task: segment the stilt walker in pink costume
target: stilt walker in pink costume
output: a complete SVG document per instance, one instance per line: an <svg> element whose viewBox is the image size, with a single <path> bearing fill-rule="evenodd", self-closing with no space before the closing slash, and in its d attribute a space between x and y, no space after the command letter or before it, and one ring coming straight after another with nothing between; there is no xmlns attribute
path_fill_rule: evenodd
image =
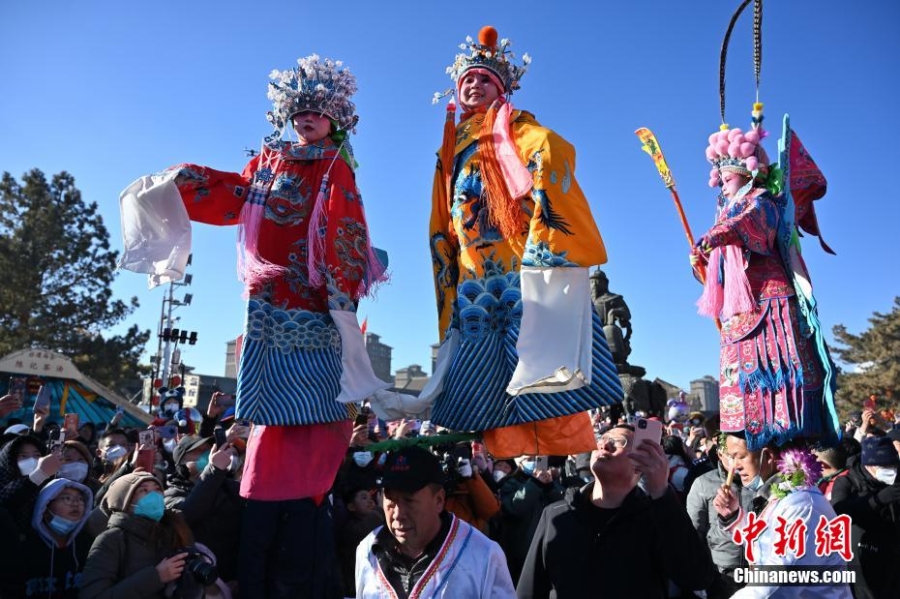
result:
<svg viewBox="0 0 900 599"><path fill-rule="evenodd" d="M753 106L751 127L747 132L725 125L724 71L728 42L735 21L751 0L745 0L732 19L722 50L720 87L722 128L710 136L706 156L712 166L709 185L720 189L715 225L698 240L690 256L697 276L705 286L698 304L701 314L719 321L721 338L720 385L721 429L725 432L744 432L751 451L772 442L779 446L796 437L836 443L841 433L834 405L835 380L833 364L824 341L810 282L800 251L798 228L819 235L812 201L823 196L827 183L785 118L777 164L770 164L761 142L768 134L763 128L763 106L759 101L759 73L761 61L761 0L756 0L754 28L757 101Z"/></svg>
<svg viewBox="0 0 900 599"><path fill-rule="evenodd" d="M332 597L331 553L334 549L327 500L323 502L347 448L352 428L347 406L387 387L372 371L356 316L356 305L383 276L384 268L371 248L361 197L355 183L355 161L347 137L358 121L350 98L356 90L355 77L340 63L314 55L299 59L295 68L272 72L268 96L274 103L268 119L275 129L240 175L186 163L137 180L120 195L125 246L121 267L150 275L150 287L181 278L190 252L191 220L217 225L238 225L238 270L248 298L239 368L236 417L253 422L240 494L247 500L241 546L239 579L242 597ZM297 141L282 139L293 129Z"/></svg>

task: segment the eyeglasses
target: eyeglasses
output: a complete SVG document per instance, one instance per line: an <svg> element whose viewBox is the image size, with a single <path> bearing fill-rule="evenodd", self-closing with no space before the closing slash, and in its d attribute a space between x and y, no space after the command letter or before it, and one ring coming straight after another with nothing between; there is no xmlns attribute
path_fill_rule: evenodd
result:
<svg viewBox="0 0 900 599"><path fill-rule="evenodd" d="M628 439L620 436L605 435L598 438L598 447L607 447L611 443L618 449L622 449L626 447L628 443Z"/></svg>
<svg viewBox="0 0 900 599"><path fill-rule="evenodd" d="M82 495L78 494L79 495L60 495L55 498L54 501L59 501L67 505L71 505L86 504L85 499Z"/></svg>

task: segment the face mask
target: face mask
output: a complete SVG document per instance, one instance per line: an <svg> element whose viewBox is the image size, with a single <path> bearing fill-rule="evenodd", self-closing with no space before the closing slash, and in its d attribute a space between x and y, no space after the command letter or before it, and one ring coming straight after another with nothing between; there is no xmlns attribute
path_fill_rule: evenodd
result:
<svg viewBox="0 0 900 599"><path fill-rule="evenodd" d="M62 536L66 536L78 525L80 521L73 521L62 517L58 515L53 515L53 517L47 524L50 529L57 534Z"/></svg>
<svg viewBox="0 0 900 599"><path fill-rule="evenodd" d="M33 457L20 460L17 463L19 469L22 476L28 476L36 470L38 466L38 459Z"/></svg>
<svg viewBox="0 0 900 599"><path fill-rule="evenodd" d="M745 487L751 491L757 491L761 487L763 482L760 476L758 475Z"/></svg>
<svg viewBox="0 0 900 599"><path fill-rule="evenodd" d="M881 467L883 468L878 468L875 474L875 478L880 481L888 485L893 485L896 479L897 475L897 468L885 468Z"/></svg>
<svg viewBox="0 0 900 599"><path fill-rule="evenodd" d="M364 468L370 464L373 459L373 455L372 452L367 451L363 452L353 452L353 459L357 466Z"/></svg>
<svg viewBox="0 0 900 599"><path fill-rule="evenodd" d="M120 445L115 445L107 448L104 454L104 460L108 462L113 462L127 454L127 449Z"/></svg>
<svg viewBox="0 0 900 599"><path fill-rule="evenodd" d="M166 451L170 454L172 454L177 445L177 441L173 438L169 439L163 441L163 446Z"/></svg>
<svg viewBox="0 0 900 599"><path fill-rule="evenodd" d="M202 472L206 467L209 463L209 453L207 452L198 458L195 463L198 471Z"/></svg>
<svg viewBox="0 0 900 599"><path fill-rule="evenodd" d="M87 464L83 462L71 462L62 465L57 474L57 478L66 479L76 482L82 482L87 476L89 468Z"/></svg>
<svg viewBox="0 0 900 599"><path fill-rule="evenodd" d="M178 403L170 403L163 406L163 412L167 415L171 416L175 414L180 409Z"/></svg>
<svg viewBox="0 0 900 599"><path fill-rule="evenodd" d="M531 475L533 474L535 467L535 461L531 460L526 460L521 462L520 467L526 474Z"/></svg>
<svg viewBox="0 0 900 599"><path fill-rule="evenodd" d="M493 471L493 477L495 481L495 482L499 482L508 475L507 474L507 473L501 470L497 470Z"/></svg>
<svg viewBox="0 0 900 599"><path fill-rule="evenodd" d="M134 506L134 515L141 516L159 522L164 514L165 506L163 495L158 492L154 491L143 496Z"/></svg>

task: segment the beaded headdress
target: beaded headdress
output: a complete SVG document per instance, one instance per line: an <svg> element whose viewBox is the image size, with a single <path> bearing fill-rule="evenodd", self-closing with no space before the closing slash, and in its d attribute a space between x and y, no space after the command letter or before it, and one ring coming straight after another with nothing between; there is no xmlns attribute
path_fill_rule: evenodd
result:
<svg viewBox="0 0 900 599"><path fill-rule="evenodd" d="M319 112L336 122L341 130L355 131L355 104L349 99L357 90L356 78L342 62L326 58L322 60L315 54L297 60L298 66L284 71L273 70L270 74L268 97L273 103L273 110L267 113L267 119L279 132L289 123L292 116L300 112L309 111Z"/></svg>
<svg viewBox="0 0 900 599"><path fill-rule="evenodd" d="M484 26L479 32L477 43L471 36L467 36L465 42L460 44L459 48L465 51L456 55L454 63L446 68L446 72L457 85L464 73L472 68L481 68L489 71L496 76L503 87L503 93L511 94L520 87L519 82L528 69L531 59L527 53L522 56L521 64L515 64L516 56L510 49L511 43L509 39L505 38L498 40L497 30L491 26ZM434 102L436 103L443 97L452 94L454 90L449 90L435 93Z"/></svg>

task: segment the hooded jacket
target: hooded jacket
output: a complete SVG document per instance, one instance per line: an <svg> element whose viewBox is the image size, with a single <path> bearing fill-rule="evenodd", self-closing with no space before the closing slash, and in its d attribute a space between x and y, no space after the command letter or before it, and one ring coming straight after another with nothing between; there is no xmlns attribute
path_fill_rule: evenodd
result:
<svg viewBox="0 0 900 599"><path fill-rule="evenodd" d="M12 542L16 537L15 531L4 531L0 552L0 597L7 599L33 597L55 599L73 599L77 597L81 583L82 573L93 538L83 529L89 515L92 496L90 489L78 483L64 479L55 479L46 485L37 496L30 529L18 535L18 542ZM85 498L85 509L75 528L66 536L65 544L61 547L45 521L45 513L51 501L67 488L77 489Z"/></svg>
<svg viewBox="0 0 900 599"><path fill-rule="evenodd" d="M162 560L175 554L178 547L159 546L154 533L160 523L127 512L133 496L139 485L147 480L160 481L147 472L134 472L118 478L105 495L105 504L111 512L107 530L97 537L90 550L82 581L81 599L115 599L124 598L163 597L164 584L160 580L156 567Z"/></svg>
<svg viewBox="0 0 900 599"><path fill-rule="evenodd" d="M35 502L41 485L47 477L38 471L29 476L23 476L18 468L17 455L23 445L29 444L39 448L41 456L45 454L45 446L40 440L33 436L23 435L12 440L0 450L0 507L7 509L22 533L28 530Z"/></svg>

